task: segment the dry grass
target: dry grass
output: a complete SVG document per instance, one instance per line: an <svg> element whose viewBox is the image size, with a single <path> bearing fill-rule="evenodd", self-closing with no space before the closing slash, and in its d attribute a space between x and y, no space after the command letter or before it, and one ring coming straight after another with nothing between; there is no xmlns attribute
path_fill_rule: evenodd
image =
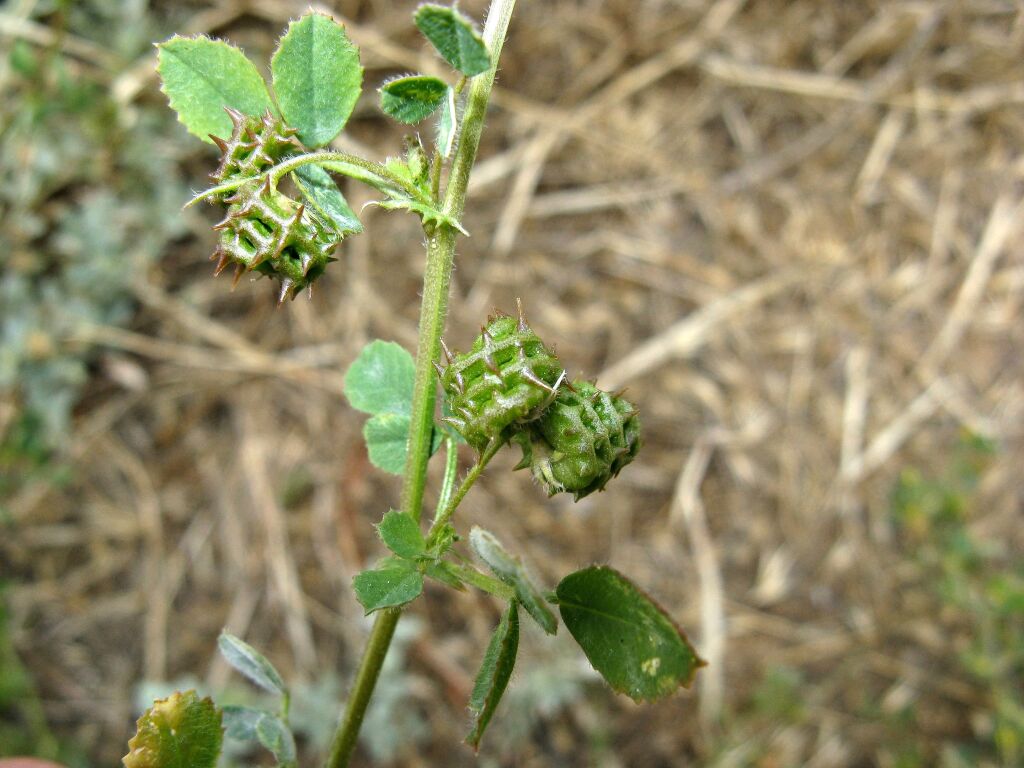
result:
<svg viewBox="0 0 1024 768"><path fill-rule="evenodd" d="M998 440L1001 449L982 486L970 528L1022 557L1024 350L1024 155L1024 17L1019 5L991 0L824 3L809 0L560 2L522 2L510 39L473 189L454 287L448 342L464 347L487 312L522 296L532 322L575 372L627 390L645 414L646 449L608 491L577 504L542 498L507 454L467 503L463 516L522 546L549 584L570 568L596 560L619 566L665 602L711 662L693 691L643 710L603 693L544 719L501 765L594 765L594 733L609 741L602 765L885 765L892 733L863 710L914 702L913 730L935 759L943 743L972 739L990 702L954 665L957 635L932 610L925 576L906 558L890 519L889 490L904 465L940 470L962 426ZM187 212L194 236L164 258L137 292L141 310L131 331L98 328L83 340L107 350L78 416L72 451L76 480L64 491L30 485L12 504L17 536L0 547L13 570L32 579L11 592L16 640L38 678L52 719L91 747L97 764L111 764L123 752L135 682L195 673L216 687L228 678L213 641L224 624L265 650L295 679L352 671L366 630L349 579L379 552L371 524L398 496L398 483L369 467L360 438L361 420L341 397L342 373L364 343L378 336L414 346L422 256L414 220L365 208L366 233L345 245L316 297L276 311L268 283L230 287L207 277L211 211ZM399 757L400 765L470 765L462 702L495 612L484 599L432 591L415 609L429 628L409 660L418 680L404 705L422 711L434 734L429 745ZM334 7L362 48L369 87L396 70L440 70L408 24L411 2L353 0ZM305 2L225 2L197 8L191 28L233 37L257 57ZM798 723L745 721L752 692L765 672L781 665L801 671L807 716ZM368 93L342 141L381 156L397 147L401 134L378 114ZM147 57L113 82L125 107L160 99ZM212 159L197 152L193 178L200 187ZM528 653L542 656L541 641L527 635ZM371 198L352 186L354 208Z"/></svg>

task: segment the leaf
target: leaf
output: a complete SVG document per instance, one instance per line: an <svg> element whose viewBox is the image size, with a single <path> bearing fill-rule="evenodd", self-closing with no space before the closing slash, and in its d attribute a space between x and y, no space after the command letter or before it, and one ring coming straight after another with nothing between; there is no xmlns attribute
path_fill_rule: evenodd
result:
<svg viewBox="0 0 1024 768"><path fill-rule="evenodd" d="M310 148L324 146L339 134L347 121L361 92L363 71L359 61L359 51L348 37L343 26L322 13L308 13L290 25L272 58L271 66L274 90L286 122L297 130L300 140Z"/></svg>
<svg viewBox="0 0 1024 768"><path fill-rule="evenodd" d="M557 631L557 620L540 591L529 576L521 560L508 553L494 535L484 529L474 526L470 532L470 546L500 580L514 588L519 601L527 611L548 634L554 635Z"/></svg>
<svg viewBox="0 0 1024 768"><path fill-rule="evenodd" d="M413 75L394 79L387 82L380 88L381 108L386 114L403 123L412 124L420 122L433 113L442 105L448 90L448 85L438 78L421 75Z"/></svg>
<svg viewBox="0 0 1024 768"><path fill-rule="evenodd" d="M366 614L385 608L401 606L413 600L423 591L423 576L412 562L390 557L374 569L365 571L355 576L353 581L357 599L364 608Z"/></svg>
<svg viewBox="0 0 1024 768"><path fill-rule="evenodd" d="M231 135L232 123L224 108L231 107L247 115L261 115L267 110L275 110L265 82L255 67L239 49L224 42L201 36L190 38L175 36L158 45L158 72L162 81L162 90L168 97L170 105L177 114L180 122L192 133L208 143L213 143L210 134L225 138Z"/></svg>
<svg viewBox="0 0 1024 768"><path fill-rule="evenodd" d="M415 367L412 355L396 343L376 340L366 345L346 373L344 386L345 394L352 406L358 410L371 414L391 413L408 415L411 411L411 403L415 373Z"/></svg>
<svg viewBox="0 0 1024 768"><path fill-rule="evenodd" d="M452 67L468 76L473 76L488 70L490 66L490 57L485 44L471 22L454 8L425 3L417 9L414 17L415 23L421 32L434 46L440 54Z"/></svg>
<svg viewBox="0 0 1024 768"><path fill-rule="evenodd" d="M387 547L397 555L410 560L424 554L426 547L426 542L420 527L410 515L400 511L390 510L383 517L377 527L380 538Z"/></svg>
<svg viewBox="0 0 1024 768"><path fill-rule="evenodd" d="M486 728L490 722L512 674L517 654L519 637L519 624L517 602L512 601L492 637L475 681L469 704L469 708L474 717L473 727L465 742L478 751L480 741Z"/></svg>
<svg viewBox="0 0 1024 768"><path fill-rule="evenodd" d="M457 126L455 96L454 88L448 87L438 121L436 147L443 158L448 158L453 150Z"/></svg>
<svg viewBox="0 0 1024 768"><path fill-rule="evenodd" d="M257 741L272 753L280 764L293 763L296 759L296 751L294 737L288 726L277 715L254 708L242 706L229 705L222 708L225 728L225 735L232 739L240 741Z"/></svg>
<svg viewBox="0 0 1024 768"><path fill-rule="evenodd" d="M138 719L136 733L129 742L129 753L122 759L126 768L214 768L219 756L223 738L221 713L209 698L200 699L195 691L178 692L158 701Z"/></svg>
<svg viewBox="0 0 1024 768"><path fill-rule="evenodd" d="M278 672L266 657L254 648L229 632L223 630L218 639L218 647L222 655L230 665L258 686L272 693L287 693L287 688Z"/></svg>
<svg viewBox="0 0 1024 768"><path fill-rule="evenodd" d="M556 593L563 621L594 667L616 692L625 693L636 701L652 700L668 696L679 687L690 685L697 668L706 664L698 656L683 633L666 613L627 578L610 567L594 566L567 575L558 585Z"/></svg>
<svg viewBox="0 0 1024 768"><path fill-rule="evenodd" d="M256 725L266 712L250 707L235 705L227 705L222 708L224 729L226 737L239 741L257 741Z"/></svg>
<svg viewBox="0 0 1024 768"><path fill-rule="evenodd" d="M364 424L363 433L371 463L379 469L400 476L404 469L407 454L409 430L411 422L409 416L390 413L381 413L372 417Z"/></svg>
<svg viewBox="0 0 1024 768"><path fill-rule="evenodd" d="M328 225L340 236L362 232L363 228L358 218L349 206L334 180L323 168L315 165L304 165L293 172L292 177L305 199Z"/></svg>
<svg viewBox="0 0 1024 768"><path fill-rule="evenodd" d="M296 758L296 747L293 734L287 725L276 715L265 712L255 725L256 736L261 745L271 752L280 765L294 765Z"/></svg>

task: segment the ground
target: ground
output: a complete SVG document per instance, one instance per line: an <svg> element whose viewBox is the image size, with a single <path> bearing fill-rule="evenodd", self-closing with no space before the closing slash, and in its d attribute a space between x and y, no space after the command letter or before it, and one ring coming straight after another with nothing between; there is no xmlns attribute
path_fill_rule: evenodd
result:
<svg viewBox="0 0 1024 768"><path fill-rule="evenodd" d="M585 563L608 563L628 573L679 621L709 664L693 687L660 704L638 706L609 692L579 661L564 630L553 644L524 626L522 661L478 758L482 766L1008 766L1024 764L1024 485L1024 320L1024 69L1024 16L1016 4L986 0L895 2L554 0L517 7L464 217L446 341L464 349L493 308L513 310L517 299L572 373L627 392L643 414L642 453L607 490L579 502L546 498L506 450L458 515L516 545L546 585ZM8 444L1 557L7 620L0 647L3 717L40 755L60 745L69 764L113 765L125 751L139 699L170 684L252 697L215 654L223 625L264 650L294 683L308 762L334 720L367 630L350 578L381 553L372 525L398 498L398 480L369 466L360 434L363 419L342 397L343 372L368 340L384 337L414 350L423 257L417 220L370 206L371 190L344 187L367 232L345 242L314 295L276 309L271 283L211 278L214 207L179 210L191 190L204 188L216 156L176 125L157 87L151 43L177 32L226 36L263 63L282 29L307 3L55 4L22 0L0 10L2 108L12 133L31 109L55 135L42 147L27 132L4 138L4 343L24 362L0 368L0 431ZM477 765L463 741L472 676L499 612L490 598L431 589L402 622L400 651L381 686L361 764L413 766ZM399 148L402 131L378 111L374 87L395 72L446 72L411 27L412 2L345 0L329 7L361 48L368 87L338 145L381 159ZM43 392L57 367L70 410L45 451L18 437L32 392ZM119 288L83 298L93 314L41 290L79 260L115 262L98 284ZM71 271L61 289L74 299L84 278ZM479 19L484 4L461 4Z"/></svg>

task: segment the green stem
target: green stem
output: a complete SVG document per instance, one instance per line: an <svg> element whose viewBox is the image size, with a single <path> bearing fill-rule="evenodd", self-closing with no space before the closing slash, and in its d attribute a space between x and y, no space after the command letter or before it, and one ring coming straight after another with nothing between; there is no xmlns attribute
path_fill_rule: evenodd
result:
<svg viewBox="0 0 1024 768"><path fill-rule="evenodd" d="M448 504L451 498L457 476L458 464L458 444L453 438L449 437L445 439L446 462L442 485L439 495L437 505L437 509L444 509Z"/></svg>
<svg viewBox="0 0 1024 768"><path fill-rule="evenodd" d="M432 437L436 392L433 363L439 357L441 336L446 319L457 231L450 224L441 223L429 235L423 289L407 459L403 475L402 508L416 520L420 519ZM502 47L516 0L492 0L484 33L484 40L491 54L491 69L472 79L456 152L444 197L443 211L457 222L463 213L470 174L475 161L482 129ZM332 741L326 768L345 768L349 763L366 710L400 615L399 610L386 610L379 614L369 638L343 718Z"/></svg>
<svg viewBox="0 0 1024 768"><path fill-rule="evenodd" d="M457 508L468 492L479 478L490 461L505 443L506 439L493 439L488 445L455 492L443 506L439 505L438 510L427 536L427 547L432 546L443 528L449 521Z"/></svg>
<svg viewBox="0 0 1024 768"><path fill-rule="evenodd" d="M514 599L516 595L514 588L497 579L480 572L474 568L447 561L442 564L446 570L471 586L506 601Z"/></svg>

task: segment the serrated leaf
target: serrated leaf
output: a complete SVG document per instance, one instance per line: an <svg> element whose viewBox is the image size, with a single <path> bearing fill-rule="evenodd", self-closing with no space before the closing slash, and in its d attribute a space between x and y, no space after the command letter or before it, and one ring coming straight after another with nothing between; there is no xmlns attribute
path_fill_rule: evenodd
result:
<svg viewBox="0 0 1024 768"><path fill-rule="evenodd" d="M416 25L445 60L455 69L468 76L473 76L488 70L490 66L490 57L485 44L471 22L454 8L431 4L424 4L417 9L414 18Z"/></svg>
<svg viewBox="0 0 1024 768"><path fill-rule="evenodd" d="M296 758L296 747L293 734L286 724L276 715L265 712L255 725L256 736L260 744L273 754L280 766L290 766L295 764Z"/></svg>
<svg viewBox="0 0 1024 768"><path fill-rule="evenodd" d="M420 527L412 517L406 513L390 509L383 517L377 527L379 535L384 544L395 554L406 559L413 559L424 554L426 547L426 542Z"/></svg>
<svg viewBox="0 0 1024 768"><path fill-rule="evenodd" d="M628 695L636 701L649 701L668 696L679 687L690 685L697 668L706 664L697 655L685 636L663 609L623 575L610 567L594 566L567 575L558 585L556 593L563 621L594 667L616 691Z"/></svg>
<svg viewBox="0 0 1024 768"><path fill-rule="evenodd" d="M287 688L278 672L266 657L250 645L238 638L224 629L218 639L218 647L222 655L229 664L255 684L260 687L272 693L287 693Z"/></svg>
<svg viewBox="0 0 1024 768"><path fill-rule="evenodd" d="M364 231L361 223L346 201L334 180L323 168L312 164L302 166L292 173L292 177L305 199L327 224L341 237Z"/></svg>
<svg viewBox="0 0 1024 768"><path fill-rule="evenodd" d="M214 768L219 756L223 739L221 714L210 698L199 698L195 691L178 692L158 701L138 719L136 733L129 742L129 753L122 759L126 768Z"/></svg>
<svg viewBox="0 0 1024 768"><path fill-rule="evenodd" d="M448 85L438 78L421 75L413 75L394 79L386 83L380 88L381 108L386 114L403 123L412 124L420 122L433 113L442 105L448 90Z"/></svg>
<svg viewBox="0 0 1024 768"><path fill-rule="evenodd" d="M272 58L273 87L286 122L298 130L298 136L306 146L313 148L325 145L338 135L348 120L361 91L363 70L359 62L359 51L348 37L343 26L324 14L314 12L305 15L297 21L291 23Z"/></svg>
<svg viewBox="0 0 1024 768"><path fill-rule="evenodd" d="M423 577L412 562L390 557L381 563L377 568L365 571L355 576L353 581L357 599L364 608L366 614L385 608L401 606L413 600L423 591Z"/></svg>
<svg viewBox="0 0 1024 768"><path fill-rule="evenodd" d="M371 414L391 413L407 415L411 413L411 404L415 371L413 356L397 343L375 340L366 345L349 368L345 376L344 391L351 405L358 410Z"/></svg>
<svg viewBox="0 0 1024 768"><path fill-rule="evenodd" d="M247 115L260 115L274 107L266 84L255 67L239 49L226 43L202 36L191 38L176 36L158 45L158 72L162 81L162 89L182 124L192 133L207 143L213 143L209 134L225 138L231 135L232 123L224 108L231 107Z"/></svg>
<svg viewBox="0 0 1024 768"><path fill-rule="evenodd" d="M511 601L492 637L485 654L470 697L469 708L474 718L473 727L465 742L478 751L481 738L491 720L511 677L517 654L519 638L519 624L517 602Z"/></svg>
<svg viewBox="0 0 1024 768"><path fill-rule="evenodd" d="M450 155L454 146L457 124L455 94L454 88L448 87L443 103L437 126L437 134L436 147L442 157L447 159Z"/></svg>
<svg viewBox="0 0 1024 768"><path fill-rule="evenodd" d="M406 459L409 430L411 421L409 416L390 413L381 413L372 417L364 424L363 435L371 463L378 468L387 472L398 475L402 474Z"/></svg>
<svg viewBox="0 0 1024 768"><path fill-rule="evenodd" d="M539 590L527 572L521 560L507 552L495 536L486 530L474 526L469 535L470 545L476 553L499 579L515 589L518 600L531 616L549 634L554 635L557 631L557 619Z"/></svg>

